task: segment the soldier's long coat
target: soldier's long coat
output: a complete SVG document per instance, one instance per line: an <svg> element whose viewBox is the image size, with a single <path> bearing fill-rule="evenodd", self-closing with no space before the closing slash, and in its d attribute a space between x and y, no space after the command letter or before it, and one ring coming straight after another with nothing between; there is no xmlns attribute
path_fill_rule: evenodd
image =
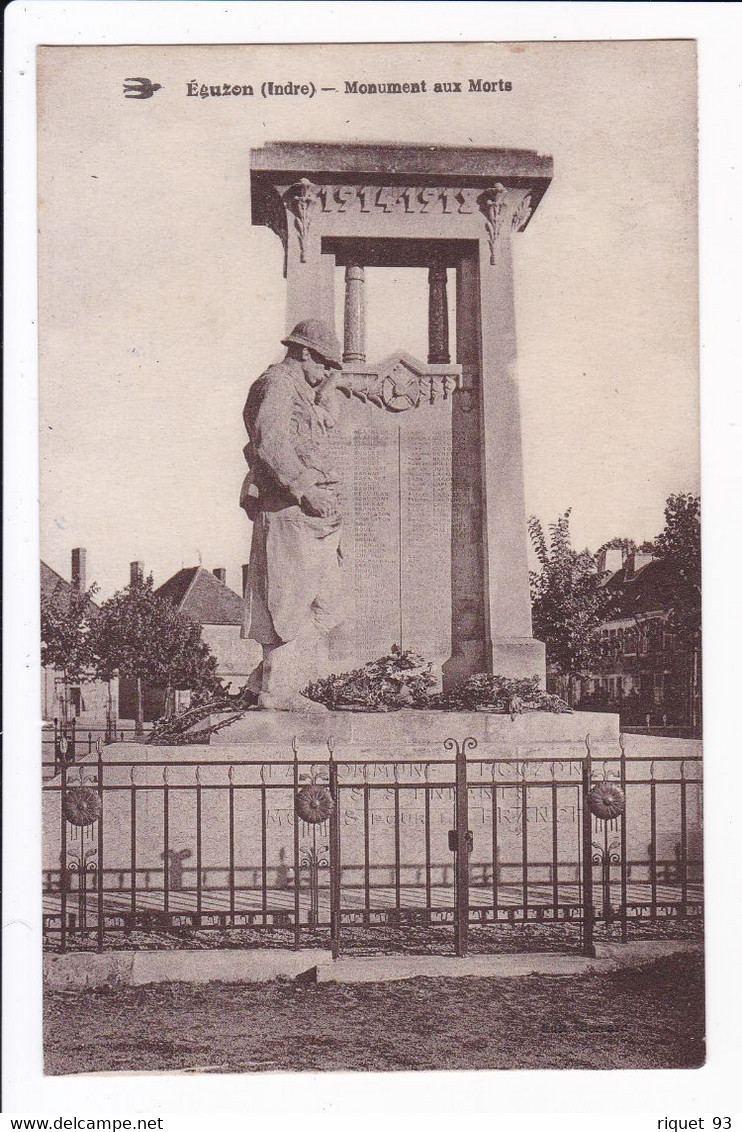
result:
<svg viewBox="0 0 742 1132"><path fill-rule="evenodd" d="M340 537L341 519L338 502L338 482L333 469L327 434L334 424L334 416L315 400L315 393L305 380L300 365L291 358L262 373L250 389L243 415L249 439L245 452L250 471L243 486L242 503L254 523L245 599L244 635L269 646L291 641L311 622L326 632L342 621L344 615L340 569ZM306 491L325 492L331 517L319 518L308 515L301 505Z"/></svg>

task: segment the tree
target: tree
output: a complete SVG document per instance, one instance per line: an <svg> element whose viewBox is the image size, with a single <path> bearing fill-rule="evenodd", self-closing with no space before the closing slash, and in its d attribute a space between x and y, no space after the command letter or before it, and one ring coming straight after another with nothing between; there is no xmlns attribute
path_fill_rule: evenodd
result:
<svg viewBox="0 0 742 1132"><path fill-rule="evenodd" d="M665 527L654 542L654 554L664 564L665 581L669 611L669 621L681 647L691 650L700 646L701 633L701 513L699 496L681 493L669 496L665 508Z"/></svg>
<svg viewBox="0 0 742 1132"><path fill-rule="evenodd" d="M92 642L97 675L106 680L114 673L136 680L136 731L143 731L143 681L166 689L166 709L170 702L172 691L177 688L187 688L196 691L212 687L216 682L216 659L201 637L201 627L176 609L170 602L154 593L152 576L136 580L104 602L96 619Z"/></svg>
<svg viewBox="0 0 742 1132"><path fill-rule="evenodd" d="M637 549L634 540L629 538L619 536L615 536L603 544L596 553L596 558L603 550L614 549L618 549L622 550L623 554L627 555L633 552Z"/></svg>
<svg viewBox="0 0 742 1132"><path fill-rule="evenodd" d="M570 508L556 522L549 525L549 544L540 521L533 516L529 519L528 528L540 569L530 575L534 636L545 642L548 667L551 673L566 678L568 701L572 702L574 678L590 670L598 656L599 642L594 630L613 613L617 600L612 591L600 585L604 578L598 571L595 559L588 550L577 551L572 548L569 526Z"/></svg>
<svg viewBox="0 0 742 1132"><path fill-rule="evenodd" d="M62 718L66 724L69 714L69 690L71 684L93 680L94 661L91 643L91 631L95 610L92 599L98 587L94 585L85 592L60 586L50 594L41 594L41 662L43 667L51 668L61 673L63 690L62 701Z"/></svg>

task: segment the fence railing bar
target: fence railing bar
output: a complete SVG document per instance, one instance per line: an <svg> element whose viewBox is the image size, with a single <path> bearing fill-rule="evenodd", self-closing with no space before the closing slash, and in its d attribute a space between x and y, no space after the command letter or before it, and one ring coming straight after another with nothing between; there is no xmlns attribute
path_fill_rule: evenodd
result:
<svg viewBox="0 0 742 1132"><path fill-rule="evenodd" d="M651 917L656 919L657 909L657 844L656 840L657 834L656 807L656 787L653 781L650 786L650 841L649 854L651 897Z"/></svg>
<svg viewBox="0 0 742 1132"><path fill-rule="evenodd" d="M581 851L583 868L582 883L582 901L583 911L582 922L583 952L590 957L595 955L594 940L593 866L591 843L592 842L591 821L592 816L587 803L587 796L591 787L592 771L592 762L588 743L588 752L583 765L583 782L580 794L580 807L582 827L582 842Z"/></svg>
<svg viewBox="0 0 742 1132"><path fill-rule="evenodd" d="M97 821L97 947L99 952L103 952L104 942L104 767L103 760L99 751L97 762L97 785L99 804L99 813ZM82 852L81 848L81 870L86 872ZM82 770L80 774L82 781Z"/></svg>
<svg viewBox="0 0 742 1132"><path fill-rule="evenodd" d="M628 938L627 904L628 894L627 830L628 810L628 803L625 744L622 735L619 740L621 754L620 759L620 784L624 800L624 810L620 817L620 860L621 938L622 942L627 942Z"/></svg>
<svg viewBox="0 0 742 1132"><path fill-rule="evenodd" d="M166 915L169 910L170 864L169 814L169 789L166 768L163 772L163 890L163 910Z"/></svg>
<svg viewBox="0 0 742 1132"><path fill-rule="evenodd" d="M528 847L527 794L528 786L524 780L521 784L521 851L522 885L524 916L526 920L528 917Z"/></svg>
<svg viewBox="0 0 742 1132"><path fill-rule="evenodd" d="M301 873L299 821L296 809L296 801L299 791L299 774L298 749L295 740L294 745L292 814L293 838L294 908L293 940L294 948L299 949L301 938Z"/></svg>
<svg viewBox="0 0 742 1132"><path fill-rule="evenodd" d="M267 925L268 898L267 887L267 790L265 785L260 785L261 811L261 884L263 924Z"/></svg>
<svg viewBox="0 0 742 1132"><path fill-rule="evenodd" d="M328 741L329 755L329 788L334 804L330 814L329 821L330 916L331 950L333 960L338 958L341 945L341 875L342 871L339 814L339 795L337 771L337 765L334 761L333 752L334 741Z"/></svg>
<svg viewBox="0 0 742 1132"><path fill-rule="evenodd" d="M235 909L236 905L235 888L235 801L233 776L235 775L231 766L229 772L228 821L229 879L228 883L229 897L229 915L230 925L234 926Z"/></svg>
<svg viewBox="0 0 742 1132"><path fill-rule="evenodd" d="M136 906L137 884L137 813L136 788L132 769L130 806L130 909L132 930L136 928L136 919L137 911Z"/></svg>
<svg viewBox="0 0 742 1132"><path fill-rule="evenodd" d="M551 814L552 820L551 824L552 846L552 902L555 922L558 918L559 900L559 871L558 848L558 788L556 784L551 783Z"/></svg>
<svg viewBox="0 0 742 1132"><path fill-rule="evenodd" d="M492 794L491 803L492 807L491 818L491 848L492 870L492 903L493 913L497 915L499 894L500 872L498 837L498 827L497 786L494 781L494 773L493 776Z"/></svg>
<svg viewBox="0 0 742 1132"><path fill-rule="evenodd" d="M62 762L61 771L60 816L61 826L60 887L61 933L61 950L66 952L67 946L67 891L69 870L68 869L67 844L67 823L64 808L64 801L67 788L67 766Z"/></svg>
<svg viewBox="0 0 742 1132"><path fill-rule="evenodd" d="M199 771L197 766L195 791L196 799L196 812L195 816L196 824L196 913L197 923L200 928L202 911L202 888L203 884L202 863L202 790Z"/></svg>
<svg viewBox="0 0 742 1132"><path fill-rule="evenodd" d="M370 806L370 794L368 782L364 782L363 789L363 812L364 816L363 833L364 840L363 849L363 873L364 895L366 907L365 924L369 923L368 911L371 905L371 872L370 849L370 825L371 821Z"/></svg>
<svg viewBox="0 0 742 1132"><path fill-rule="evenodd" d="M683 776L680 788L680 809L681 831L680 854L679 863L681 887L681 914L684 915L687 902L688 873L687 862L687 840L688 836L687 821L687 784Z"/></svg>
<svg viewBox="0 0 742 1132"><path fill-rule="evenodd" d="M401 878L400 874L401 852L400 807L400 799L399 782L395 780L394 785L394 831L395 835L394 842L395 882L395 904L396 908L401 908Z"/></svg>

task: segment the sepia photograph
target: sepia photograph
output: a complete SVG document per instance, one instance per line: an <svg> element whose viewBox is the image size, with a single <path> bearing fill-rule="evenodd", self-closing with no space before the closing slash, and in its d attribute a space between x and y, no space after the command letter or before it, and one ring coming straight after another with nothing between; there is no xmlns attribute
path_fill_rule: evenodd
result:
<svg viewBox="0 0 742 1132"><path fill-rule="evenodd" d="M44 1074L234 1074L525 1069L697 1069L705 1064L703 738L699 412L697 44L684 38L569 42L42 46L37 51L41 816Z"/></svg>

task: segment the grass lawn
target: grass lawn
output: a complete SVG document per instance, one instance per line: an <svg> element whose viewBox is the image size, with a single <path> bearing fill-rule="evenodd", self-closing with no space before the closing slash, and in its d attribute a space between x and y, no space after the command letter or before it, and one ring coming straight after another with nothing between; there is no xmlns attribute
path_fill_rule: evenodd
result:
<svg viewBox="0 0 742 1132"><path fill-rule="evenodd" d="M206 1072L361 1070L693 1068L704 1061L703 965L699 956L683 955L602 976L438 979L419 978L397 983L299 985L289 981L242 985L173 983L134 988L50 991L45 996L45 1065L47 1074L137 1070L168 1071L198 1068Z"/></svg>

